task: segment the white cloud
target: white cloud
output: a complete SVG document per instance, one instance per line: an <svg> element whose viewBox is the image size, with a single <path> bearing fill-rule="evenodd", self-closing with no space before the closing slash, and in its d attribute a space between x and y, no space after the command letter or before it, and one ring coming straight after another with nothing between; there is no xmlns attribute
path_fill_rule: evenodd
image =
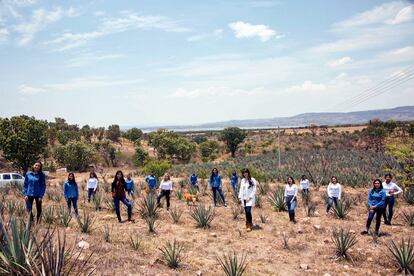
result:
<svg viewBox="0 0 414 276"><path fill-rule="evenodd" d="M286 89L286 91L291 92L300 92L319 91L323 91L327 89L327 87L325 84L319 83L314 83L311 81L305 81L300 85L295 85L290 87Z"/></svg>
<svg viewBox="0 0 414 276"><path fill-rule="evenodd" d="M18 45L21 46L27 45L31 41L32 41L36 34L47 26L60 20L65 17L72 17L78 15L75 9L71 7L69 9L65 10L59 7L49 11L42 8L33 11L32 17L30 21L18 24L13 27L14 31L15 31L21 35L17 40Z"/></svg>
<svg viewBox="0 0 414 276"><path fill-rule="evenodd" d="M93 76L89 77L76 78L63 82L58 83L46 84L39 87L35 87L26 85L21 85L18 89L18 93L26 95L33 95L41 93L52 92L64 92L85 91L90 89L105 88L113 86L120 86L139 83L142 81L138 79L131 80L125 79L115 79L107 77L101 76Z"/></svg>
<svg viewBox="0 0 414 276"><path fill-rule="evenodd" d="M252 38L257 37L263 42L265 42L269 40L277 34L277 32L269 27L265 25L254 25L240 21L238 21L229 24L230 30L231 28L234 32L236 37L239 38Z"/></svg>
<svg viewBox="0 0 414 276"><path fill-rule="evenodd" d="M116 33L139 29L145 30L158 29L168 32L188 32L190 29L179 26L178 22L175 21L163 16L145 16L127 11L125 12L121 12L121 16L113 18L107 17L103 17L96 31L79 33L65 32L55 39L45 43L48 44L55 44L60 46L56 49L59 51L64 51L82 46L95 39Z"/></svg>
<svg viewBox="0 0 414 276"><path fill-rule="evenodd" d="M5 28L0 28L0 44L1 44L7 41L9 35L9 31Z"/></svg>
<svg viewBox="0 0 414 276"><path fill-rule="evenodd" d="M339 59L333 60L327 63L329 65L327 66L334 67L338 67L346 64L350 62L352 62L352 58L351 58L347 56L345 57L343 57Z"/></svg>
<svg viewBox="0 0 414 276"><path fill-rule="evenodd" d="M377 6L372 9L358 14L347 19L337 23L333 26L335 30L342 29L346 29L358 27L365 26L373 24L383 23L393 19L406 7L406 3L401 1L394 1Z"/></svg>
<svg viewBox="0 0 414 276"><path fill-rule="evenodd" d="M46 91L46 89L37 87L34 87L23 84L18 87L18 93L22 95L36 95L41 93L45 93Z"/></svg>
<svg viewBox="0 0 414 276"><path fill-rule="evenodd" d="M386 23L389 24L396 25L394 24L399 24L411 21L414 19L414 5L410 5L410 6L405 7L399 11L397 15L391 20L387 20Z"/></svg>
<svg viewBox="0 0 414 276"><path fill-rule="evenodd" d="M123 55L119 54L107 54L87 53L82 53L71 59L69 59L67 63L67 67L79 67L90 64L94 62L98 62L99 61L117 59L123 57Z"/></svg>
<svg viewBox="0 0 414 276"><path fill-rule="evenodd" d="M405 47L393 50L391 52L392 55L413 55L414 53L414 47L412 46L407 46Z"/></svg>
<svg viewBox="0 0 414 276"><path fill-rule="evenodd" d="M232 87L222 87L208 86L210 87L192 89L178 88L175 92L168 96L168 98L194 99L202 97L228 97L249 96L256 95L264 93L264 87L258 87L248 90L244 89L240 89Z"/></svg>
<svg viewBox="0 0 414 276"><path fill-rule="evenodd" d="M217 38L222 36L223 30L221 29L217 29L213 31L213 32L205 34L201 34L188 37L187 40L187 41L191 42L198 41L210 38Z"/></svg>

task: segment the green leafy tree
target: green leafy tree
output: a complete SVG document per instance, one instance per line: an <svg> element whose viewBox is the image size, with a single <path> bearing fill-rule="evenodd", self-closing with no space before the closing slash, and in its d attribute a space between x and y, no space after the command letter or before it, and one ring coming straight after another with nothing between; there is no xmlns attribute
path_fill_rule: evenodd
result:
<svg viewBox="0 0 414 276"><path fill-rule="evenodd" d="M398 167L394 168L389 167L387 170L393 173L401 184L406 188L410 186L414 187L414 143L404 145L396 145L392 144L387 146L386 154L393 157L397 161Z"/></svg>
<svg viewBox="0 0 414 276"><path fill-rule="evenodd" d="M70 141L79 141L81 136L81 133L77 130L71 129L67 129L69 130L58 130L57 137L58 140L61 145L65 145Z"/></svg>
<svg viewBox="0 0 414 276"><path fill-rule="evenodd" d="M199 146L200 152L203 158L204 157L213 159L214 155L218 153L219 149L219 145L217 141L204 141L206 142L202 142Z"/></svg>
<svg viewBox="0 0 414 276"><path fill-rule="evenodd" d="M378 120L372 120L368 126L368 127L363 130L362 133L362 137L365 142L366 146L365 148L368 149L372 148L373 149L378 152L383 152L385 143L384 142L387 135L387 129L384 127L382 122Z"/></svg>
<svg viewBox="0 0 414 276"><path fill-rule="evenodd" d="M105 132L105 128L103 127L98 127L100 128L95 128L93 129L93 133L96 137L99 140L97 141L102 141L102 140L104 137Z"/></svg>
<svg viewBox="0 0 414 276"><path fill-rule="evenodd" d="M232 157L234 157L239 145L240 144L241 144L246 137L247 135L246 131L237 127L228 127L230 128L226 128L221 132L220 139L222 141L224 141L227 146L228 150L231 154Z"/></svg>
<svg viewBox="0 0 414 276"><path fill-rule="evenodd" d="M37 120L33 117L23 116L19 116L0 120L0 148L3 152L3 155L5 159L13 163L14 166L20 169L25 173L29 167L44 154L46 153L48 141L47 132L48 124L44 121Z"/></svg>
<svg viewBox="0 0 414 276"><path fill-rule="evenodd" d="M82 135L86 142L91 143L91 140L93 135L93 131L90 127L89 125L84 125L81 129L81 131L80 129Z"/></svg>
<svg viewBox="0 0 414 276"><path fill-rule="evenodd" d="M106 132L106 138L115 142L119 142L118 141L121 135L121 133L119 125L114 124L109 126L107 131Z"/></svg>
<svg viewBox="0 0 414 276"><path fill-rule="evenodd" d="M97 152L102 156L107 166L115 166L116 162L116 150L114 146L109 143L111 142L107 141L102 141L100 142L94 143L94 147Z"/></svg>
<svg viewBox="0 0 414 276"><path fill-rule="evenodd" d="M134 160L133 160L135 165L138 166L142 166L146 163L149 158L149 155L141 146L137 146L135 149Z"/></svg>
<svg viewBox="0 0 414 276"><path fill-rule="evenodd" d="M156 132L149 133L149 142L156 150L159 158L162 159L169 157L170 158L176 158L179 160L186 161L190 160L192 156L196 150L196 146L185 138L173 132L169 131L165 129L160 129Z"/></svg>
<svg viewBox="0 0 414 276"><path fill-rule="evenodd" d="M145 164L143 170L144 173L150 175L148 174L152 174L157 177L158 180L161 176L162 176L169 170L171 166L169 162L166 160L162 160L164 161L150 161Z"/></svg>
<svg viewBox="0 0 414 276"><path fill-rule="evenodd" d="M82 142L78 141L70 141L65 145L60 147L55 150L54 155L55 159L57 160L59 164L71 170L75 170L84 171L87 167L87 166L95 161L95 150L90 146Z"/></svg>
<svg viewBox="0 0 414 276"><path fill-rule="evenodd" d="M142 130L141 130L137 128L131 128L126 131L123 136L129 140L133 142L139 141L142 138L143 134Z"/></svg>

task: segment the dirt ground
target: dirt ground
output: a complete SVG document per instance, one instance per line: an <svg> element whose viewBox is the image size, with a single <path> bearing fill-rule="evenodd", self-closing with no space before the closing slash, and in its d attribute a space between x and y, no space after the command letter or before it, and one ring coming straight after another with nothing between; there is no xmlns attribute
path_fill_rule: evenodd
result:
<svg viewBox="0 0 414 276"><path fill-rule="evenodd" d="M366 205L367 190L344 187L345 193L349 196L359 196L360 202L352 208L346 220L341 220L325 213L324 201L321 196L327 187L320 187L319 191L312 189L313 199L317 204L317 212L315 217L307 217L301 200L296 211L297 225L290 224L287 212L274 212L265 195L262 199L263 207L253 209L253 221L258 227L250 233L245 231L244 213L237 220L233 220L232 209L236 207L228 189L229 185L225 181L226 198L229 204L227 208L220 206L215 209L215 217L209 229L198 229L189 214L192 207L172 196L172 206L184 210L179 224L173 224L171 217L165 208L161 210L155 234L149 234L145 221L139 216L137 207L140 197L136 198L133 211L134 223L126 222L121 224L117 222L115 215L102 203L103 210L96 212L92 203L83 202L86 195L84 189L88 173L76 174L78 185L82 188L79 203L81 217L84 210L94 215L95 221L90 234L81 234L75 219L66 230L69 244L77 243L82 239L91 245L83 254L93 253L93 259L96 275L201 275L224 275L217 262L216 255L220 256L224 253L234 251L247 254L247 270L245 275L323 275L327 273L331 275L391 275L398 274L396 267L392 262L386 244L391 239L398 242L403 238L414 237L414 228L406 225L403 221L401 214L403 210L414 210L414 206L409 206L399 197L392 226L381 224L381 234L376 244L371 236L363 236L359 234L364 227L367 218ZM335 256L334 245L331 239L332 227L341 227L350 228L357 236L358 242L350 251L351 260L338 260ZM167 242L175 239L185 245L184 256L181 266L176 270L172 270L162 261L159 249ZM59 193L66 173L50 174L47 190ZM141 247L136 251L129 245L130 235L141 238ZM110 243L105 242L103 236L103 225L108 225L112 230ZM63 199L58 203L44 198L44 206L65 204ZM211 199L209 195L201 197L201 202L211 205ZM283 236L287 236L289 249L283 249ZM125 205L121 205L123 219L127 218ZM267 217L266 223L260 222L259 213ZM178 181L174 181L175 189L178 189ZM270 188L271 192L277 184L273 183ZM135 178L136 183L144 180ZM111 198L108 193L104 197ZM108 182L113 181L108 177Z"/></svg>

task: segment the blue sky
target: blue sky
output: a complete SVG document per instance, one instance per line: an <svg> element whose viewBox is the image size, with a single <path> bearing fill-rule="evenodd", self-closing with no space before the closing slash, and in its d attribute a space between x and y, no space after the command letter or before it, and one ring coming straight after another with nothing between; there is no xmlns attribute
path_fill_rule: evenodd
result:
<svg viewBox="0 0 414 276"><path fill-rule="evenodd" d="M112 124L145 126L175 124L193 124L226 120L290 116L305 112L340 112L393 107L403 105L414 105L414 83L413 79L380 95L375 95L362 102L350 100L364 91L389 78L404 78L407 68L414 65L414 1L274 1L268 0L182 1L74 1L0 0L0 118L23 114L51 120L55 117L64 117L71 123L105 126Z"/></svg>

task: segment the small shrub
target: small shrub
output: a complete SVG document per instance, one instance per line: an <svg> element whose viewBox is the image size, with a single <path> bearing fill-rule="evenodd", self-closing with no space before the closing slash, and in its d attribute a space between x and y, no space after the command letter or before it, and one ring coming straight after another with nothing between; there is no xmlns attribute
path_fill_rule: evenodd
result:
<svg viewBox="0 0 414 276"><path fill-rule="evenodd" d="M101 193L97 193L93 199L94 206L96 211L99 211L101 209L102 197L100 194Z"/></svg>
<svg viewBox="0 0 414 276"><path fill-rule="evenodd" d="M63 206L59 206L58 212L58 216L60 224L65 227L68 227L70 222L72 218L70 214L68 209L67 208Z"/></svg>
<svg viewBox="0 0 414 276"><path fill-rule="evenodd" d="M407 188L404 192L404 198L406 202L410 205L414 205L414 188L410 187L412 188Z"/></svg>
<svg viewBox="0 0 414 276"><path fill-rule="evenodd" d="M142 241L139 237L132 235L130 235L130 239L129 242L132 249L136 251L141 247Z"/></svg>
<svg viewBox="0 0 414 276"><path fill-rule="evenodd" d="M387 247L391 253L394 263L398 265L400 271L407 275L414 273L414 268L412 267L414 263L414 246L411 242L410 238L406 243L403 237L400 244L396 244L392 239L388 245L387 243Z"/></svg>
<svg viewBox="0 0 414 276"><path fill-rule="evenodd" d="M404 210L402 217L403 216L404 221L410 226L413 227L414 225L414 211L405 212Z"/></svg>
<svg viewBox="0 0 414 276"><path fill-rule="evenodd" d="M267 222L268 216L266 216L266 215L262 213L259 215L261 223L265 224Z"/></svg>
<svg viewBox="0 0 414 276"><path fill-rule="evenodd" d="M175 207L170 209L170 215L172 219L174 224L178 224L183 212L181 209L177 209L176 205Z"/></svg>
<svg viewBox="0 0 414 276"><path fill-rule="evenodd" d="M62 195L59 193L55 193L54 196L53 200L57 202L58 203L60 203L62 199Z"/></svg>
<svg viewBox="0 0 414 276"><path fill-rule="evenodd" d="M142 198L142 199L139 206L139 211L142 218L152 217L156 217L158 216L159 208L155 195L151 193Z"/></svg>
<svg viewBox="0 0 414 276"><path fill-rule="evenodd" d="M156 219L158 219L154 216L147 216L145 217L144 218L145 222L147 223L148 229L150 233L155 233L156 231L155 232L156 226Z"/></svg>
<svg viewBox="0 0 414 276"><path fill-rule="evenodd" d="M267 192L268 194L270 188L269 187L269 183L265 182L263 183L259 183L257 186L257 187L259 191L260 195L267 195Z"/></svg>
<svg viewBox="0 0 414 276"><path fill-rule="evenodd" d="M269 201L273 207L274 211L280 212L285 211L287 211L284 195L284 193L283 189L279 187L279 188L276 189L270 197L269 195Z"/></svg>
<svg viewBox="0 0 414 276"><path fill-rule="evenodd" d="M194 207L191 212L191 216L196 222L198 227L203 228L207 228L211 225L210 224L214 218L214 210L211 206L207 207L203 205L199 205Z"/></svg>
<svg viewBox="0 0 414 276"><path fill-rule="evenodd" d="M342 227L339 231L335 228L333 228L332 237L332 241L334 242L335 246L335 250L337 257L342 258L348 258L349 256L346 252L357 243L357 240L355 234L350 233L349 227L346 231Z"/></svg>
<svg viewBox="0 0 414 276"><path fill-rule="evenodd" d="M108 225L104 225L103 230L103 236L105 241L109 243L111 242L111 235L112 229L110 229Z"/></svg>
<svg viewBox="0 0 414 276"><path fill-rule="evenodd" d="M45 223L50 224L52 224L54 220L54 215L55 211L53 206L49 206L49 208L48 206L44 212L43 211L43 216Z"/></svg>
<svg viewBox="0 0 414 276"><path fill-rule="evenodd" d="M225 275L228 276L242 276L246 270L247 266L246 260L247 256L246 254L241 254L240 258L234 250L233 252L228 254L224 254L222 257L216 256L216 258Z"/></svg>
<svg viewBox="0 0 414 276"><path fill-rule="evenodd" d="M84 211L83 216L83 218L77 217L78 222L80 229L82 233L90 233L92 226L94 222L94 220L92 216Z"/></svg>
<svg viewBox="0 0 414 276"><path fill-rule="evenodd" d="M162 257L162 258L167 264L170 268L178 268L180 264L182 261L182 253L184 249L184 246L175 240L172 243L168 241L163 247L159 249L161 251Z"/></svg>
<svg viewBox="0 0 414 276"><path fill-rule="evenodd" d="M177 200L182 200L183 198L183 193L182 189L177 189L174 193L175 198L179 199Z"/></svg>
<svg viewBox="0 0 414 276"><path fill-rule="evenodd" d="M347 216L350 210L351 204L349 201L345 200L338 200L337 204L334 204L333 209L335 216L340 219L345 219Z"/></svg>

